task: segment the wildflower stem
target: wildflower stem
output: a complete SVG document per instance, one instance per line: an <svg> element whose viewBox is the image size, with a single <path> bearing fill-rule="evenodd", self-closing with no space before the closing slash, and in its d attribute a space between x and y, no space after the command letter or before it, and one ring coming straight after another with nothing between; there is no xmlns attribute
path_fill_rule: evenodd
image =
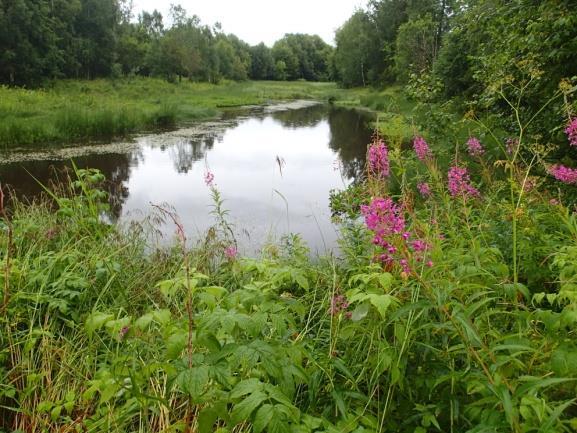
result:
<svg viewBox="0 0 577 433"><path fill-rule="evenodd" d="M10 297L10 278L11 258L11 254L13 243L13 228L10 220L7 214L4 204L4 200L5 196L1 184L0 185L0 215L7 225L8 237L6 251L5 264L4 289L2 307L0 310L3 314L7 307Z"/></svg>

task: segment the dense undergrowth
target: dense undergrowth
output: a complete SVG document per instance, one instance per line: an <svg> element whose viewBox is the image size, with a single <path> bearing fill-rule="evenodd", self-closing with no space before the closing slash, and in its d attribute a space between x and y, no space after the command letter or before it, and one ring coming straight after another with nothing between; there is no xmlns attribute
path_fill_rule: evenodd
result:
<svg viewBox="0 0 577 433"><path fill-rule="evenodd" d="M215 225L203 239L191 244L170 208L154 207L159 217L175 225L178 234L171 250L153 248L145 224L121 229L104 223L101 217L106 208L106 195L100 188L104 180L98 172L78 170L67 191L52 192L49 201L27 205L17 202L2 212L1 246L0 427L3 431L233 432L569 432L577 430L577 343L577 222L570 187L554 181L553 176L569 184L577 181L575 172L548 163L546 151L525 137L526 124L504 136L481 129L453 148L453 140L414 138L413 149L404 149L402 137L377 135L369 148L366 180L332 199L342 227L341 256L312 260L297 236L264 250L262 258L240 258L211 173L205 178L215 200ZM571 152L577 144L577 121L571 121L564 144Z"/></svg>

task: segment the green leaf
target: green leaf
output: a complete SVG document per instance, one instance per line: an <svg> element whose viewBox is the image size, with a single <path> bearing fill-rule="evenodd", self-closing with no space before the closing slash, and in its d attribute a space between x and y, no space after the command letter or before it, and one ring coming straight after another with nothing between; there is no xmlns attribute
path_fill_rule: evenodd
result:
<svg viewBox="0 0 577 433"><path fill-rule="evenodd" d="M162 310L157 310L152 313L155 321L162 325L169 323L171 318L171 314L170 310L166 309L160 309Z"/></svg>
<svg viewBox="0 0 577 433"><path fill-rule="evenodd" d="M271 420L274 414L274 407L269 404L265 404L258 409L254 418L253 424L253 428L255 433L260 433L265 430L265 429Z"/></svg>
<svg viewBox="0 0 577 433"><path fill-rule="evenodd" d="M249 420L251 415L255 409L261 405L261 403L268 399L267 394L261 391L256 391L250 395L241 402L235 405L232 412L231 416L234 423L238 423Z"/></svg>
<svg viewBox="0 0 577 433"><path fill-rule="evenodd" d="M577 399L572 399L556 407L551 414L549 418L546 422L542 424L540 428L539 433L550 433L551 429L555 423L560 417L563 412L570 406L574 404L577 400Z"/></svg>
<svg viewBox="0 0 577 433"><path fill-rule="evenodd" d="M392 302L393 298L389 295L380 295L370 294L368 296L371 303L377 310L383 319L385 318L388 309Z"/></svg>
<svg viewBox="0 0 577 433"><path fill-rule="evenodd" d="M120 334L122 329L128 327L131 321L131 317L125 317L118 319L114 320L110 320L105 323L105 327L106 327L108 332L111 336L116 338L120 338Z"/></svg>
<svg viewBox="0 0 577 433"><path fill-rule="evenodd" d="M263 385L260 380L255 378L250 378L252 379L243 380L238 383L230 393L230 397L233 399L241 397L245 395L253 393L257 391L261 391L263 389Z"/></svg>
<svg viewBox="0 0 577 433"><path fill-rule="evenodd" d="M207 386L209 379L209 367L203 364L202 366L194 367L181 372L177 377L176 382L180 389L195 401L199 401L200 397L204 394L205 387Z"/></svg>
<svg viewBox="0 0 577 433"><path fill-rule="evenodd" d="M179 287L175 280L166 280L158 283L157 286L162 294L164 296L168 298L173 297L176 293Z"/></svg>
<svg viewBox="0 0 577 433"><path fill-rule="evenodd" d="M63 407L60 405L56 405L52 410L50 416L51 414L51 419L52 421L56 421L60 418L61 412Z"/></svg>
<svg viewBox="0 0 577 433"><path fill-rule="evenodd" d="M53 403L49 401L42 401L37 405L36 410L39 413L46 413L50 411L53 407Z"/></svg>
<svg viewBox="0 0 577 433"><path fill-rule="evenodd" d="M148 313L143 316L139 317L134 323L134 327L142 331L146 330L150 324L153 320L153 315L152 313Z"/></svg>
<svg viewBox="0 0 577 433"><path fill-rule="evenodd" d="M210 286L203 289L205 292L210 294L216 298L219 299L223 297L227 294L228 294L228 290L226 288L218 286Z"/></svg>
<svg viewBox="0 0 577 433"><path fill-rule="evenodd" d="M176 359L179 357L187 343L187 339L188 335L185 331L179 331L170 335L166 341L167 357L170 359Z"/></svg>
<svg viewBox="0 0 577 433"><path fill-rule="evenodd" d="M310 286L308 281L304 274L300 272L293 272L292 274L293 278L301 288L305 290L309 290Z"/></svg>
<svg viewBox="0 0 577 433"><path fill-rule="evenodd" d="M87 317L85 324L85 328L89 337L91 337L94 333L96 331L102 328L106 323L114 318L114 315L100 312L95 312Z"/></svg>
<svg viewBox="0 0 577 433"><path fill-rule="evenodd" d="M201 410L198 416L198 433L213 433L213 427L215 423L219 417L219 415L224 408L225 412L227 409L219 406L207 406Z"/></svg>
<svg viewBox="0 0 577 433"><path fill-rule="evenodd" d="M386 273L382 273L378 274L378 279L379 283L384 290L388 289L392 286L393 278L392 274L385 272Z"/></svg>
<svg viewBox="0 0 577 433"><path fill-rule="evenodd" d="M366 317L369 311L370 307L370 303L366 302L359 304L352 313L352 317L351 318L353 322L357 322L360 321Z"/></svg>

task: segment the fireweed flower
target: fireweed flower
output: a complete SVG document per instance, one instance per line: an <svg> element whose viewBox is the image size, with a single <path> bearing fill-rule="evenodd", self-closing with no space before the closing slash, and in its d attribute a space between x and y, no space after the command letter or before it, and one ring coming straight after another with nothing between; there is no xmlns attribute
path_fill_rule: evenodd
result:
<svg viewBox="0 0 577 433"><path fill-rule="evenodd" d="M205 174L204 179L206 185L209 186L213 186L214 178L214 174L209 171L208 170Z"/></svg>
<svg viewBox="0 0 577 433"><path fill-rule="evenodd" d="M361 212L365 218L366 226L375 233L373 240L374 244L387 248L390 244L385 239L394 234L399 234L403 232L405 228L405 221L402 208L393 202L392 198L374 198L370 204L361 206Z"/></svg>
<svg viewBox="0 0 577 433"><path fill-rule="evenodd" d="M431 151L427 143L424 138L420 136L416 136L413 141L413 147L418 159L424 162L429 159L432 155Z"/></svg>
<svg viewBox="0 0 577 433"><path fill-rule="evenodd" d="M414 240L411 244L412 249L416 252L421 253L426 252L429 248L429 246L425 241L421 240Z"/></svg>
<svg viewBox="0 0 577 433"><path fill-rule="evenodd" d="M399 262L400 265L405 273L409 274L411 271L409 264L407 259L401 259Z"/></svg>
<svg viewBox="0 0 577 433"><path fill-rule="evenodd" d="M461 196L465 198L472 197L477 197L480 195L478 190L471 185L470 181L470 177L466 168L462 167L455 166L451 167L448 173L448 186L450 194L454 198Z"/></svg>
<svg viewBox="0 0 577 433"><path fill-rule="evenodd" d="M469 155L473 157L479 157L483 155L485 151L484 147L482 145L478 139L474 137L472 137L467 141L468 151Z"/></svg>
<svg viewBox="0 0 577 433"><path fill-rule="evenodd" d="M571 146L577 146L577 117L574 118L572 118L567 127L565 131L568 137Z"/></svg>
<svg viewBox="0 0 577 433"><path fill-rule="evenodd" d="M331 298L329 313L333 316L335 316L342 312L345 312L349 307L349 303L344 295L336 295Z"/></svg>
<svg viewBox="0 0 577 433"><path fill-rule="evenodd" d="M422 182L417 184L417 188L419 192L423 198L428 198L431 194L431 190L429 184L425 182Z"/></svg>
<svg viewBox="0 0 577 433"><path fill-rule="evenodd" d="M369 170L371 174L381 178L388 177L390 174L390 169L388 153L388 149L384 141L381 140L373 143L369 148Z"/></svg>
<svg viewBox="0 0 577 433"><path fill-rule="evenodd" d="M573 169L562 165L554 165L549 169L549 173L558 180L564 183L569 184L573 184L577 183L577 169Z"/></svg>
<svg viewBox="0 0 577 433"><path fill-rule="evenodd" d="M234 260L237 256L238 255L238 251L236 247L231 245L232 246L228 246L224 251L224 254L226 258L230 260Z"/></svg>

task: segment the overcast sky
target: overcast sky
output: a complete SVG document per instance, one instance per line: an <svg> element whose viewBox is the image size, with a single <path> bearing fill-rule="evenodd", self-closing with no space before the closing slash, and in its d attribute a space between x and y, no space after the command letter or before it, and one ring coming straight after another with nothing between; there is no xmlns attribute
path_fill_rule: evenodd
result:
<svg viewBox="0 0 577 433"><path fill-rule="evenodd" d="M195 14L201 18L203 24L212 25L217 22L221 22L224 32L233 33L253 46L261 42L270 46L286 33L302 33L317 34L329 43L333 43L334 31L349 18L357 7L361 7L366 4L366 0L133 0L136 16L143 10L151 11L156 8L163 14L166 23L170 3L180 4L186 9L189 15Z"/></svg>

